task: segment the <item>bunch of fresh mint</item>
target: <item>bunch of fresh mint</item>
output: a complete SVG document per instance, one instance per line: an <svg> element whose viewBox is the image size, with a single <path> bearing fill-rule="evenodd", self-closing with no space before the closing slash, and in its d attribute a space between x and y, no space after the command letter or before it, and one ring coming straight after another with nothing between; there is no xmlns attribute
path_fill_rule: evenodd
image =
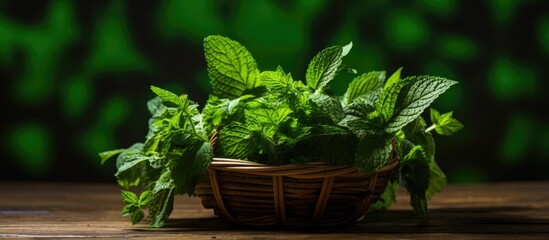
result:
<svg viewBox="0 0 549 240"><path fill-rule="evenodd" d="M270 165L296 164L310 162L324 162L329 165L356 165L360 172L367 174L374 172L387 164L393 147L398 155L399 165L380 200L371 207L380 210L389 207L395 199L395 192L399 184L409 191L414 212L425 221L428 217L427 200L434 194L442 190L446 183L445 176L434 160L435 145L430 131L434 129L440 135L449 135L464 127L448 113L442 115L432 108L430 117L433 124L427 128L426 122L420 115L436 98L457 82L438 77L422 76L401 78L400 68L387 79L384 71L365 73L354 77L343 97L330 94L328 87L338 72L349 69L342 64L342 58L348 54L353 44L330 47L318 53L309 64L304 81L295 80L280 67L273 71L260 71L251 54L237 42L223 36L208 36L203 43L213 94L202 109L184 95L178 95L153 86L152 91L158 96L147 103L152 117L149 122L149 132L144 143L138 143L128 148L101 153L102 162L118 153L116 178L123 188L142 187L140 196L124 190L122 196L126 205L122 214L130 217L133 225L144 218L143 209L148 208L149 224L154 227L164 226L173 208L174 194L193 194L196 183L205 173L214 156L247 160ZM210 139L215 133L219 136L215 149L210 144Z"/></svg>

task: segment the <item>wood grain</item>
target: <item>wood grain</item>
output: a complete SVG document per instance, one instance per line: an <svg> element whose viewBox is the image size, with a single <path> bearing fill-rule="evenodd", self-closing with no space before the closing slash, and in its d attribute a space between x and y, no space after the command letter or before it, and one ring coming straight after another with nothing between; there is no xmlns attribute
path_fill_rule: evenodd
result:
<svg viewBox="0 0 549 240"><path fill-rule="evenodd" d="M362 222L353 225L335 228L315 228L295 230L267 229L243 229L232 225L226 220L214 217L211 210L203 209L198 198L176 197L175 209L166 227L159 229L148 228L145 222L132 227L128 219L120 217L120 211L123 205L118 187L114 185L51 183L0 183L0 237L15 238L57 237L70 238L118 238L169 239L173 238L202 239L324 239L343 238L347 239L364 238L387 239L472 239L549 239L549 182L500 183L456 186L450 186L431 201L430 205L432 221L428 223L419 222L408 206L408 199L405 193L399 194L398 202L389 211L369 214Z"/></svg>

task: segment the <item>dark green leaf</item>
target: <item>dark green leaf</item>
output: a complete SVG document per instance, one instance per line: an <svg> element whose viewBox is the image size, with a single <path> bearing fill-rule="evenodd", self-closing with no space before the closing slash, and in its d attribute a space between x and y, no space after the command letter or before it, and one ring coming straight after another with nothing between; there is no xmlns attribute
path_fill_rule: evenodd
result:
<svg viewBox="0 0 549 240"><path fill-rule="evenodd" d="M134 212L140 210L140 207L138 205L134 204L129 204L131 205L125 205L124 209L123 207L122 213L121 213L123 217L128 217Z"/></svg>
<svg viewBox="0 0 549 240"><path fill-rule="evenodd" d="M447 184L447 180L446 176L443 172L439 167L437 163L433 160L430 161L429 166L430 174L429 185L426 193L426 197L428 200L432 198L435 194L440 192L444 189Z"/></svg>
<svg viewBox="0 0 549 240"><path fill-rule="evenodd" d="M405 79L392 84L381 92L379 99L376 106L376 110L382 115L386 122L394 115L395 111L395 107L399 94L403 87L404 87L412 81L409 79Z"/></svg>
<svg viewBox="0 0 549 240"><path fill-rule="evenodd" d="M150 226L156 228L164 226L168 219L173 209L174 189L166 189L158 192L154 195L154 199L151 203L149 207L149 222Z"/></svg>
<svg viewBox="0 0 549 240"><path fill-rule="evenodd" d="M184 153L180 158L176 159L176 163L171 170L169 181L175 183L175 194L193 194L196 185L199 179L205 175L210 164L213 158L213 150L209 142L200 142L185 149Z"/></svg>
<svg viewBox="0 0 549 240"><path fill-rule="evenodd" d="M317 125L309 128L307 134L300 137L295 147L307 157L316 161L321 161L331 165L336 165L353 164L357 141L354 135L344 128L330 125Z"/></svg>
<svg viewBox="0 0 549 240"><path fill-rule="evenodd" d="M427 221L428 219L426 192L429 186L430 172L429 165L431 161L427 156L420 145L413 147L410 151L402 160L400 167L400 184L407 189L410 194L412 207L414 208L414 212L423 220Z"/></svg>
<svg viewBox="0 0 549 240"><path fill-rule="evenodd" d="M383 118L368 101L355 101L346 107L345 117L340 124L347 127L351 130L356 132L360 132L379 133L383 132Z"/></svg>
<svg viewBox="0 0 549 240"><path fill-rule="evenodd" d="M196 152L192 167L193 167L193 176L198 177L202 176L207 170L213 159L213 149L209 142L203 142L200 146L197 152Z"/></svg>
<svg viewBox="0 0 549 240"><path fill-rule="evenodd" d="M336 124L344 119L345 113L340 102L335 98L326 94L320 93L309 94L309 103L311 112L310 114L313 119L312 122L323 124Z"/></svg>
<svg viewBox="0 0 549 240"><path fill-rule="evenodd" d="M388 163L390 153L392 149L391 136L387 134L367 134L360 137L358 142L356 154L355 159L357 167L360 172L368 174L376 171Z"/></svg>
<svg viewBox="0 0 549 240"><path fill-rule="evenodd" d="M413 208L414 213L422 220L425 222L429 222L429 213L427 204L427 200L424 195L423 197L417 195L413 193L410 193L410 203Z"/></svg>
<svg viewBox="0 0 549 240"><path fill-rule="evenodd" d="M394 114L393 113L387 123L385 130L390 133L397 131L415 119L441 94L445 92L448 88L457 83L457 82L443 78L427 76L420 76L418 77L411 77L397 83L388 88L394 90L393 86L400 86L400 82L406 83L406 87L399 91L398 100L395 105Z"/></svg>
<svg viewBox="0 0 549 240"><path fill-rule="evenodd" d="M235 122L224 127L220 134L220 140L223 150L224 156L226 157L238 159L245 159L251 154L258 149L257 142L257 137L255 137L254 132L247 128L247 126L241 123Z"/></svg>
<svg viewBox="0 0 549 240"><path fill-rule="evenodd" d="M204 39L204 48L207 65L208 74L211 82L214 94L219 97L233 99L242 95L247 90L260 86L260 73L258 69L257 64L252 56L244 46L233 40L222 36L210 36Z"/></svg>
<svg viewBox="0 0 549 240"><path fill-rule="evenodd" d="M135 211L130 214L130 218L131 218L132 225L134 225L140 222L144 217L144 213L142 209L138 209L140 210Z"/></svg>

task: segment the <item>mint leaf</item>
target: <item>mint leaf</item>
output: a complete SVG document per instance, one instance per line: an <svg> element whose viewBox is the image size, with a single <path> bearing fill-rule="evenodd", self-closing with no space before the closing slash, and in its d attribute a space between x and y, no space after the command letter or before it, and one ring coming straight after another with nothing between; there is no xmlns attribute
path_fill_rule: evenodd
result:
<svg viewBox="0 0 549 240"><path fill-rule="evenodd" d="M126 205L139 205L139 199L136 194L130 191L128 191L122 190L121 193L123 200Z"/></svg>
<svg viewBox="0 0 549 240"><path fill-rule="evenodd" d="M211 95L208 100L202 112L203 120L206 126L208 132L212 132L217 126L229 124L231 122L235 121L239 114L236 114L240 111L243 111L245 104L247 100L254 96L250 95L245 95L231 100L229 99L221 99L215 96Z"/></svg>
<svg viewBox="0 0 549 240"><path fill-rule="evenodd" d="M204 142L201 144L199 144L199 148L196 152L193 163L193 171L195 176L199 177L204 174L207 170L214 156L213 155L213 149L209 142Z"/></svg>
<svg viewBox="0 0 549 240"><path fill-rule="evenodd" d="M401 67L391 75L388 79L384 86L384 89L386 89L390 87L392 85L399 81L400 79L401 72L403 68Z"/></svg>
<svg viewBox="0 0 549 240"><path fill-rule="evenodd" d="M342 51L341 55L344 56L348 55L348 54L352 48L353 47L353 43L351 41L350 43L342 47Z"/></svg>
<svg viewBox="0 0 549 240"><path fill-rule="evenodd" d="M139 205L143 207L147 207L153 201L154 197L154 196L153 192L149 191L145 191L143 192L142 192L139 198Z"/></svg>
<svg viewBox="0 0 549 240"><path fill-rule="evenodd" d="M314 119L311 121L321 124L336 124L341 121L345 117L345 113L341 104L339 100L333 97L326 94L317 92L309 95L308 97L310 109L309 107L310 112L311 110L310 116Z"/></svg>
<svg viewBox="0 0 549 240"><path fill-rule="evenodd" d="M147 108L149 111L152 117L159 117L165 109L165 108L162 103L162 99L158 96L153 98L147 102Z"/></svg>
<svg viewBox="0 0 549 240"><path fill-rule="evenodd" d="M458 82L450 80L444 78L427 76L420 76L418 77L410 77L398 82L387 89L388 90L395 90L399 88L401 82L405 84L405 87L400 90L398 95L398 99L395 103L394 112L388 120L385 130L390 133L400 130L404 126L418 117L439 95L443 93L451 86ZM393 100L391 95L391 99L386 103L390 104ZM385 110L386 105L381 107ZM389 106L387 110L392 109ZM389 113L392 111L388 111L385 113Z"/></svg>
<svg viewBox="0 0 549 240"><path fill-rule="evenodd" d="M309 87L313 89L317 92L322 92L327 87L329 82L333 79L337 71L340 66L342 61L342 57L346 56L352 47L352 42L345 46L335 46L327 48L318 53L311 61L307 69L306 76L306 82Z"/></svg>
<svg viewBox="0 0 549 240"><path fill-rule="evenodd" d="M280 66L274 71L265 71L261 73L261 81L263 85L267 88L270 93L284 94L295 91L294 86L294 81L290 73L286 74Z"/></svg>
<svg viewBox="0 0 549 240"><path fill-rule="evenodd" d="M99 157L101 158L101 164L103 164L109 159L125 151L127 149L115 149L117 150L104 151L106 152L99 153Z"/></svg>
<svg viewBox="0 0 549 240"><path fill-rule="evenodd" d="M413 146L417 145L421 145L429 159L434 159L435 149L435 145L434 140L430 132L425 132L425 128L426 124L424 119L420 116L407 125L398 132L403 132L404 136L404 141L409 141Z"/></svg>
<svg viewBox="0 0 549 240"><path fill-rule="evenodd" d="M245 47L235 41L225 37L219 36L210 36L204 39L204 48L208 74L215 95L219 97L233 99L242 95L247 90L260 86L260 73L257 64L252 56Z"/></svg>
<svg viewBox="0 0 549 240"><path fill-rule="evenodd" d="M134 212L130 215L130 220L131 218L132 225L134 225L140 222L144 217L144 211L140 209L139 210Z"/></svg>
<svg viewBox="0 0 549 240"><path fill-rule="evenodd" d="M404 79L406 80L399 81L386 88L381 91L376 107L376 111L380 113L387 122L394 114L396 110L395 108L397 103L397 99L399 98L400 91L412 81L411 79Z"/></svg>
<svg viewBox="0 0 549 240"><path fill-rule="evenodd" d="M371 133L378 133L383 132L383 117L376 111L371 102L367 101L362 101L362 98L356 100L348 106L345 110L345 118L340 123L340 125L348 127L351 130L356 132L365 131Z"/></svg>
<svg viewBox="0 0 549 240"><path fill-rule="evenodd" d="M430 174L429 182L429 186L427 189L426 194L426 198L429 200L437 193L441 192L444 189L447 184L447 180L446 176L435 161L432 159L429 164L429 176Z"/></svg>
<svg viewBox="0 0 549 240"><path fill-rule="evenodd" d="M348 130L341 127L328 125L318 125L307 128L307 134L304 136L300 136L295 146L301 152L310 159L317 161L324 161L330 165L336 165L353 164L357 141L356 139Z"/></svg>
<svg viewBox="0 0 549 240"><path fill-rule="evenodd" d="M256 141L257 137L252 130L248 129L244 124L238 122L234 122L224 127L220 133L219 139L221 143L223 154L226 157L238 159L247 159L249 155L259 148Z"/></svg>
<svg viewBox="0 0 549 240"><path fill-rule="evenodd" d="M173 107L177 107L186 108L187 103L186 96L179 97L179 96L169 91L160 88L155 86L151 86L151 90L162 100L164 105ZM153 110L155 109L150 109Z"/></svg>
<svg viewBox="0 0 549 240"><path fill-rule="evenodd" d="M449 136L463 128L463 124L457 120L453 118L452 117L453 112L451 112L445 113L441 115L438 111L432 108L430 109L430 114L431 120L435 126L435 130L438 134L442 135Z"/></svg>
<svg viewBox="0 0 549 240"><path fill-rule="evenodd" d="M157 180L154 188L155 192L162 190L175 188L175 194L187 194L191 195L193 193L198 180L206 174L208 166L209 166L213 158L213 150L209 142L199 142L185 148L182 155L173 159L174 164L170 169L166 169L162 176Z"/></svg>
<svg viewBox="0 0 549 240"><path fill-rule="evenodd" d="M400 173L399 181L402 186L406 188L410 195L411 199L411 204L415 212L422 220L427 221L429 217L428 214L426 192L429 186L430 173L429 166L430 161L424 151L422 147L418 145L413 147L407 155L402 160L399 173Z"/></svg>
<svg viewBox="0 0 549 240"><path fill-rule="evenodd" d="M173 189L165 189L167 190L162 190L154 194L154 198L151 202L149 209L149 222L150 226L156 228L164 226L170 215L173 209L173 205L174 193Z"/></svg>
<svg viewBox="0 0 549 240"><path fill-rule="evenodd" d="M373 72L365 73L354 78L350 84L345 94L343 100L344 105L348 105L350 103L355 99L360 96L369 93L377 89L382 87L385 80L385 71L375 71Z"/></svg>
<svg viewBox="0 0 549 240"><path fill-rule="evenodd" d="M172 172L169 168L165 168L159 178L155 181L154 186L152 190L153 194L157 194L159 192L163 190L169 190L175 188L175 183L172 177Z"/></svg>
<svg viewBox="0 0 549 240"><path fill-rule="evenodd" d="M148 177L143 175L146 173L148 157L142 153L143 147L143 143L136 143L129 148L124 151L118 156L116 164L117 169L118 169L115 175L117 177L119 185L125 188L136 186L145 179Z"/></svg>
<svg viewBox="0 0 549 240"><path fill-rule="evenodd" d="M355 161L360 172L368 174L376 171L388 163L390 153L392 149L391 136L387 134L367 134L360 137L359 140L355 157Z"/></svg>
<svg viewBox="0 0 549 240"><path fill-rule="evenodd" d="M269 126L278 127L282 123L288 120L290 115L292 111L288 106L282 105L278 105L278 107L265 107L254 109L252 113L252 111L246 111L245 115L249 117L253 116L262 124L266 124L264 125Z"/></svg>
<svg viewBox="0 0 549 240"><path fill-rule="evenodd" d="M144 217L144 213L142 209L145 206L140 203L140 202L139 198L132 192L123 190L122 192L122 196L123 200L126 205L123 209L122 211L122 215L125 216L130 216L131 221L133 225L134 225L141 221Z"/></svg>

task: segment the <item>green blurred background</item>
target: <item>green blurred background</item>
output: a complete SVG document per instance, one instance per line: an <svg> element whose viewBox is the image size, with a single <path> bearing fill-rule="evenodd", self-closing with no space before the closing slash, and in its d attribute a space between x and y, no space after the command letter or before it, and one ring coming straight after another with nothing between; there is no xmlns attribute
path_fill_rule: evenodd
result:
<svg viewBox="0 0 549 240"><path fill-rule="evenodd" d="M262 70L275 69L279 64L297 79L303 78L308 61L320 50L328 46L353 41L354 47L343 62L359 71L386 70L390 73L404 65L403 75L427 74L444 76L461 82L435 101L434 107L441 111L454 110L454 114L466 127L453 137L437 137L437 159L452 183L516 180L549 180L549 102L546 95L549 70L549 1L494 0L476 1L436 0L380 1L259 1L219 1L207 0L185 1L4 1L0 0L0 69L2 109L0 180L95 181L114 182L114 160L103 166L99 165L98 151L126 147L135 142L142 141L147 131L148 112L145 103L152 96L148 87L153 84L188 95L203 105L210 89L202 49L203 38L211 34L226 35L242 43L252 52ZM340 94L352 78L352 74L341 74L332 88Z"/></svg>

